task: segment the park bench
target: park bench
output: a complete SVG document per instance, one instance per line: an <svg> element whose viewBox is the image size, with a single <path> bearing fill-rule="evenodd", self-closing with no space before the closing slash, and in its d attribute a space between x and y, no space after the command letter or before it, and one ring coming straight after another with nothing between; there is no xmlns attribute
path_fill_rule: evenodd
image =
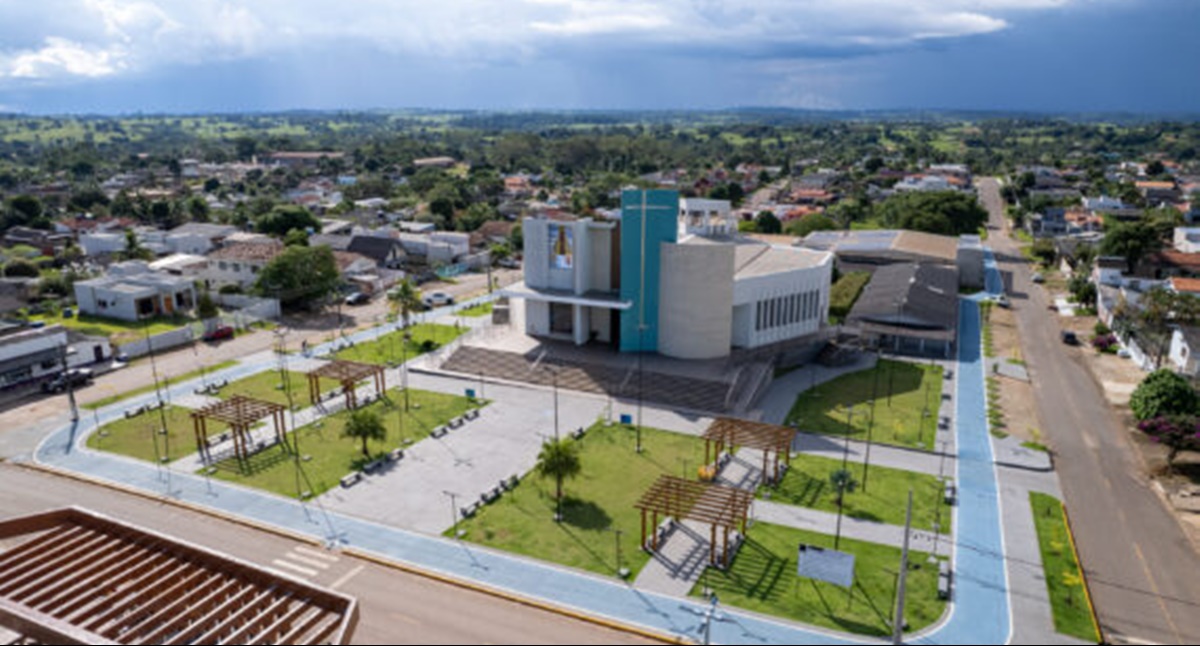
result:
<svg viewBox="0 0 1200 646"><path fill-rule="evenodd" d="M519 484L520 480L520 476L515 474L509 477L509 488L510 490L514 488Z"/></svg>
<svg viewBox="0 0 1200 646"><path fill-rule="evenodd" d="M954 504L956 493L955 486L952 481L948 480L944 484L944 494L943 499L945 504L950 505Z"/></svg>
<svg viewBox="0 0 1200 646"><path fill-rule="evenodd" d="M479 414L479 409L471 409L464 414L463 418L468 421L478 418Z"/></svg>
<svg viewBox="0 0 1200 646"><path fill-rule="evenodd" d="M462 426L464 422L463 418L459 417L460 418L455 418L450 421L448 425L450 429L456 429Z"/></svg>
<svg viewBox="0 0 1200 646"><path fill-rule="evenodd" d="M354 472L349 474L348 474L340 479L340 483L343 488L348 488L359 482L363 475L359 472Z"/></svg>
<svg viewBox="0 0 1200 646"><path fill-rule="evenodd" d="M447 430L445 426L439 426L434 429L430 434L432 438L440 438L447 434Z"/></svg>
<svg viewBox="0 0 1200 646"><path fill-rule="evenodd" d="M939 566L938 591L937 592L939 599L946 600L950 599L951 583L951 564L947 561L940 561Z"/></svg>
<svg viewBox="0 0 1200 646"><path fill-rule="evenodd" d="M377 459L366 464L363 468L363 472L370 474L379 469L384 464L386 460L382 459Z"/></svg>
<svg viewBox="0 0 1200 646"><path fill-rule="evenodd" d="M475 502L468 505L460 508L460 512L463 518L471 518L477 513L479 506L479 502Z"/></svg>
<svg viewBox="0 0 1200 646"><path fill-rule="evenodd" d="M400 460L404 455L404 449L398 448L391 451L388 455L388 459L394 462Z"/></svg>

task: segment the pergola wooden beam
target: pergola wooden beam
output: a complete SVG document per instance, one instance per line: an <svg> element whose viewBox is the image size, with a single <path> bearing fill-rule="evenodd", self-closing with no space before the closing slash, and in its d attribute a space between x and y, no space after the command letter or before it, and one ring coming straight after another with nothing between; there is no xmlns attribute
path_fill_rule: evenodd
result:
<svg viewBox="0 0 1200 646"><path fill-rule="evenodd" d="M355 600L299 581L280 577L252 565L80 510L68 509L0 523L0 540L11 546L0 559L0 603L0 625L15 629L25 636L61 643L241 643L276 642L291 634L290 643L348 643L358 618ZM66 540L57 546L47 536Z"/></svg>
<svg viewBox="0 0 1200 646"><path fill-rule="evenodd" d="M277 403L245 397L241 395L233 395L230 399L214 403L192 412L193 427L198 450L205 461L212 460L209 451L207 421L213 420L225 423L230 427L236 455L241 462L250 457L250 428L264 417L271 417L274 424L276 440L281 443L286 433L285 413L288 407Z"/></svg>
<svg viewBox="0 0 1200 646"><path fill-rule="evenodd" d="M315 406L320 400L320 379L324 378L336 381L341 385L346 401L346 408L352 410L357 408L356 384L368 378L372 378L376 387L376 391L382 395L386 390L385 367L376 365L343 360L334 360L311 371L306 374L308 383L310 400Z"/></svg>
<svg viewBox="0 0 1200 646"><path fill-rule="evenodd" d="M796 431L788 427L747 420L724 417L715 419L702 435L705 442L705 463L707 464L718 458L722 451L740 446L763 451L762 473L765 480L776 481L780 478L780 460L790 466L791 447ZM773 469L768 471L769 464L773 464Z"/></svg>
<svg viewBox="0 0 1200 646"><path fill-rule="evenodd" d="M679 520L691 520L712 525L712 540L710 544L710 563L718 564L716 552L716 531L719 526L724 532L725 540L722 551L728 565L729 553L729 530L739 528L744 532L749 510L753 497L751 492L736 488L687 480L667 475L662 475L633 507L641 511L641 544L645 545L647 538L647 515L652 516L651 550L658 550L658 518L659 514Z"/></svg>

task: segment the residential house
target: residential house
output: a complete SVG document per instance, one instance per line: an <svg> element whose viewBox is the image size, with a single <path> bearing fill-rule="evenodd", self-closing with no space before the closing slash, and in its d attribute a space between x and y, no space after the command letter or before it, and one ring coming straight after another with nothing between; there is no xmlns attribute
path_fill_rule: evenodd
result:
<svg viewBox="0 0 1200 646"><path fill-rule="evenodd" d="M1178 227L1174 229L1173 238L1173 246L1175 250L1184 253L1200 253L1200 228L1186 227Z"/></svg>
<svg viewBox="0 0 1200 646"><path fill-rule="evenodd" d="M893 190L899 192L932 192L953 191L958 190L959 187L952 183L950 178L937 175L910 175L894 185Z"/></svg>
<svg viewBox="0 0 1200 646"><path fill-rule="evenodd" d="M66 234L20 226L15 226L8 229L3 238L4 245L10 247L21 245L29 246L35 248L43 255L53 257L61 250L72 237L70 234Z"/></svg>
<svg viewBox="0 0 1200 646"><path fill-rule="evenodd" d="M1139 181L1135 183L1138 190L1146 201L1149 206L1156 207L1165 204L1170 204L1179 200L1181 196L1180 192L1173 181Z"/></svg>
<svg viewBox="0 0 1200 646"><path fill-rule="evenodd" d="M244 290L250 289L257 281L259 272L284 250L284 245L277 240L270 239L262 242L234 242L207 254L207 266L201 274L208 289L217 289L226 285L235 285Z"/></svg>
<svg viewBox="0 0 1200 646"><path fill-rule="evenodd" d="M351 238L345 250L366 257L373 261L376 267L392 269L400 269L404 267L407 261L407 255L402 244L398 239L364 235L356 235Z"/></svg>
<svg viewBox="0 0 1200 646"><path fill-rule="evenodd" d="M1066 218L1066 209L1061 207L1045 208L1042 213L1033 213L1026 216L1025 227L1027 232L1034 236L1041 237L1051 237L1065 234L1068 230Z"/></svg>
<svg viewBox="0 0 1200 646"><path fill-rule="evenodd" d="M7 388L51 376L62 371L64 367L72 368L109 360L112 356L112 349L107 339L82 335L68 330L59 324L32 329L16 322L0 321L0 388Z"/></svg>
<svg viewBox="0 0 1200 646"><path fill-rule="evenodd" d="M345 157L345 153L341 152L327 151L316 151L314 152L276 152L268 155L267 159L273 164L279 166L291 167L314 166L322 159L336 160L340 160Z"/></svg>
<svg viewBox="0 0 1200 646"><path fill-rule="evenodd" d="M147 264L150 270L176 276L185 276L194 279L200 279L207 265L207 259L202 256L180 253L176 253Z"/></svg>
<svg viewBox="0 0 1200 646"><path fill-rule="evenodd" d="M189 313L194 307L196 300L193 279L154 271L143 261L128 261L112 265L104 277L76 282L74 288L76 301L81 313L129 321L137 321L145 318Z"/></svg>

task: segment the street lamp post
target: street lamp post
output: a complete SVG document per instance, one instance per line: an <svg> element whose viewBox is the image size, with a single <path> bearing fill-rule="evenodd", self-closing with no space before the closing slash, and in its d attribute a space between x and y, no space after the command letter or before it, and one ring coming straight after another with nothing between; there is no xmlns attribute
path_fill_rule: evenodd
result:
<svg viewBox="0 0 1200 646"><path fill-rule="evenodd" d="M459 514L458 513L458 508L456 504L457 493L443 489L443 494L448 496L450 500L452 516L452 524L451 529L456 538L458 537L457 527Z"/></svg>
<svg viewBox="0 0 1200 646"><path fill-rule="evenodd" d="M411 338L411 333L406 330L403 336L402 351L402 388L404 392L404 410L407 414L410 408L410 404L408 382L407 355L407 348Z"/></svg>
<svg viewBox="0 0 1200 646"><path fill-rule="evenodd" d="M850 442L850 435L852 427L853 406L847 406L847 428L845 436L842 465L841 469L842 473L841 477L846 479L848 472L847 468ZM848 482L844 481L840 484L841 489L838 493L839 500L835 536L835 542L834 549L837 550L840 544L840 534L842 522L844 503L844 498Z"/></svg>
<svg viewBox="0 0 1200 646"><path fill-rule="evenodd" d="M643 450L642 439L643 385L643 355L645 351L644 344L644 332L647 327L643 324L639 323L638 330L639 334L638 351L638 390L636 435L635 446L635 451L640 454Z"/></svg>

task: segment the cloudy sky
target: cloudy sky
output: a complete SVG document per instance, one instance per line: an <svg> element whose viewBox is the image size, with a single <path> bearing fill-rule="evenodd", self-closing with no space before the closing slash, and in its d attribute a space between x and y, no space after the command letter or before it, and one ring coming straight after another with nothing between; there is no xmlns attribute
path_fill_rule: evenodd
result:
<svg viewBox="0 0 1200 646"><path fill-rule="evenodd" d="M419 107L505 109L552 108L710 108L760 106L843 109L936 108L1076 111L1200 112L1200 0L340 0L0 0L0 111L98 113Z"/></svg>

